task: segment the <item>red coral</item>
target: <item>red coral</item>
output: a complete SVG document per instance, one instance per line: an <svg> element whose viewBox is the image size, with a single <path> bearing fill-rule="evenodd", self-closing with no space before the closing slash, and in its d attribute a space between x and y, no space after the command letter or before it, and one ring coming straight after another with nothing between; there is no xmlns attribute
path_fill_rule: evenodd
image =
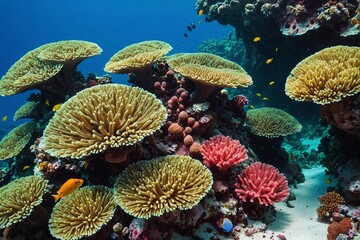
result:
<svg viewBox="0 0 360 240"><path fill-rule="evenodd" d="M283 174L279 173L278 169L270 165L257 162L252 164L245 169L238 177L241 184L235 183L236 190L235 190L240 199L245 202L249 199L251 203L256 200L259 204L267 206L270 205L274 205L274 202L279 202L285 200L288 196L290 192L286 178Z"/></svg>
<svg viewBox="0 0 360 240"><path fill-rule="evenodd" d="M234 140L229 137L223 136L218 135L218 136L213 137L203 143L200 149L202 155L204 160L203 161L205 165L209 167L216 166L221 171L225 171L230 167L234 165L242 162L248 159L247 151L244 146L240 144L239 140Z"/></svg>

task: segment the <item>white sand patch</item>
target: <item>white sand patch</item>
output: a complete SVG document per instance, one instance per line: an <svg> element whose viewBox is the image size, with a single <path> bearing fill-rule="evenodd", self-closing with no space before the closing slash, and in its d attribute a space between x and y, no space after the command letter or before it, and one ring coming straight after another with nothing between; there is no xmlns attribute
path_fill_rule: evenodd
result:
<svg viewBox="0 0 360 240"><path fill-rule="evenodd" d="M320 205L318 198L326 192L327 187L336 185L336 181L329 185L324 182L329 177L325 175L325 168L321 167L311 169L303 170L306 180L303 184L298 184L297 189L292 189L296 196L296 200L290 202L295 208L288 208L284 202L275 204L277 213L276 220L272 223L268 225L268 230L264 233L257 233L250 237L243 237L240 239L256 239L254 240L269 239L278 240L277 235L282 233L286 238L288 240L326 240L327 230L328 224L317 221L317 215L316 210Z"/></svg>

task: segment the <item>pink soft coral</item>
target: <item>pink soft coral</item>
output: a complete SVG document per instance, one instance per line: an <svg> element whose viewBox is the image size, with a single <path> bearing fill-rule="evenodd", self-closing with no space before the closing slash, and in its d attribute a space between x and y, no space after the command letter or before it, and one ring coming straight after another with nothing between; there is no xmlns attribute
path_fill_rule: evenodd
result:
<svg viewBox="0 0 360 240"><path fill-rule="evenodd" d="M236 190L235 190L240 199L245 202L249 199L251 203L256 200L259 204L267 206L270 205L274 205L274 202L279 202L285 200L288 196L290 192L287 181L285 176L278 171L278 169L270 165L257 162L252 164L245 169L238 177L240 182L235 184Z"/></svg>
<svg viewBox="0 0 360 240"><path fill-rule="evenodd" d="M234 140L229 137L219 135L214 137L213 137L206 141L201 145L200 152L203 157L203 162L207 167L216 166L220 171L224 171L233 165L238 164L248 159L247 151L244 146L240 144L239 140Z"/></svg>

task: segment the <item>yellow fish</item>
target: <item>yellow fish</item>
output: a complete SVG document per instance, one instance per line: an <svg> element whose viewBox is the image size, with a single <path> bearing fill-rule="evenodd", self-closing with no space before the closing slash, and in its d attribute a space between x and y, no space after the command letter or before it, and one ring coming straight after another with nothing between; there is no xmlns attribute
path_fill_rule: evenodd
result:
<svg viewBox="0 0 360 240"><path fill-rule="evenodd" d="M250 105L250 108L252 109L256 108L252 105Z"/></svg>
<svg viewBox="0 0 360 240"><path fill-rule="evenodd" d="M23 170L29 169L30 167L31 166L27 165L23 167Z"/></svg>
<svg viewBox="0 0 360 240"><path fill-rule="evenodd" d="M59 104L54 105L52 109L53 112L54 110L54 112L58 110L59 108L60 110L60 108L62 104L63 103L59 103Z"/></svg>
<svg viewBox="0 0 360 240"><path fill-rule="evenodd" d="M199 16L203 15L204 11L205 10L201 9L198 11L198 16Z"/></svg>
<svg viewBox="0 0 360 240"><path fill-rule="evenodd" d="M7 116L3 116L2 119L3 123L4 122L6 121L8 117Z"/></svg>
<svg viewBox="0 0 360 240"><path fill-rule="evenodd" d="M260 41L261 39L261 37L255 37L253 40L254 43L256 43Z"/></svg>
<svg viewBox="0 0 360 240"><path fill-rule="evenodd" d="M326 184L331 184L332 182L333 181L329 178L325 179L325 181Z"/></svg>
<svg viewBox="0 0 360 240"><path fill-rule="evenodd" d="M263 100L266 101L269 99L266 97L264 97Z"/></svg>
<svg viewBox="0 0 360 240"><path fill-rule="evenodd" d="M276 83L274 82L276 81L273 81L269 82L269 84L270 86Z"/></svg>
<svg viewBox="0 0 360 240"><path fill-rule="evenodd" d="M57 192L57 195L52 195L54 198L56 203L60 198L61 198L66 196L77 190L77 189L81 187L84 181L83 179L70 178L63 184Z"/></svg>
<svg viewBox="0 0 360 240"><path fill-rule="evenodd" d="M48 107L50 105L49 101L50 100L46 99L45 103Z"/></svg>
<svg viewBox="0 0 360 240"><path fill-rule="evenodd" d="M270 64L273 60L273 58L268 58L270 59L267 59L265 63L268 64Z"/></svg>
<svg viewBox="0 0 360 240"><path fill-rule="evenodd" d="M260 93L256 93L257 98L258 97L261 97L261 94Z"/></svg>

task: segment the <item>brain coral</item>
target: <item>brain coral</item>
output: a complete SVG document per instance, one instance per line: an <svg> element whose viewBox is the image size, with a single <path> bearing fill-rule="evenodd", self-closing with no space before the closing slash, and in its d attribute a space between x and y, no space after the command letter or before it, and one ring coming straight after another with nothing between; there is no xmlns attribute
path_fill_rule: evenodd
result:
<svg viewBox="0 0 360 240"><path fill-rule="evenodd" d="M27 177L19 178L0 188L0 229L7 227L15 223L19 222L23 220L32 213L33 209L41 203L43 199L43 195L46 193L46 189L48 181L38 176L29 176Z"/></svg>
<svg viewBox="0 0 360 240"><path fill-rule="evenodd" d="M269 205L274 205L274 202L279 202L285 200L288 196L290 192L287 181L285 176L279 172L276 168L270 165L257 162L247 167L238 177L239 181L240 182L235 184L236 192L240 199L245 202L249 200L252 202L256 202L262 205L268 206Z"/></svg>
<svg viewBox="0 0 360 240"><path fill-rule="evenodd" d="M160 216L166 212L170 212L178 209L182 210L189 209L196 205L205 195L211 187L213 182L211 172L203 165L199 161L187 156L167 156L147 161L139 161L127 167L120 175L116 181L114 188L115 194L115 199L122 209L129 214L139 218L149 218L153 216Z"/></svg>
<svg viewBox="0 0 360 240"><path fill-rule="evenodd" d="M69 240L78 239L94 235L98 231L111 220L115 212L116 206L111 189L103 186L87 186L82 188L81 188L61 199L61 201L54 206L49 223L50 233L56 238Z"/></svg>
<svg viewBox="0 0 360 240"><path fill-rule="evenodd" d="M233 165L238 164L248 159L247 150L238 140L234 140L229 137L219 135L211 138L203 143L200 148L200 152L202 155L204 160L204 164L209 167L216 166L220 171L224 171Z"/></svg>
<svg viewBox="0 0 360 240"><path fill-rule="evenodd" d="M109 84L95 86L81 91L64 103L51 120L44 131L44 139L45 149L53 156L78 158L92 154L103 152L109 148L115 148L127 146L131 146L140 141L145 137L152 134L162 126L167 117L167 111L160 101L152 94L145 91L140 88L117 84Z"/></svg>
<svg viewBox="0 0 360 240"><path fill-rule="evenodd" d="M282 136L284 136L295 133L301 131L302 127L301 125L294 117L282 110L274 108L264 107L265 108L252 109L247 112L248 115L247 120L247 125L254 134L271 138Z"/></svg>
<svg viewBox="0 0 360 240"><path fill-rule="evenodd" d="M302 60L291 72L286 81L285 90L286 94L291 98L300 101L312 101L318 104L328 104L333 102L337 102L348 96L354 95L360 91L360 47L338 46L326 48Z"/></svg>
<svg viewBox="0 0 360 240"><path fill-rule="evenodd" d="M0 142L0 160L3 160L8 159L17 155L26 145L29 141L34 130L36 126L37 125L33 122L27 122L15 128L8 133Z"/></svg>

